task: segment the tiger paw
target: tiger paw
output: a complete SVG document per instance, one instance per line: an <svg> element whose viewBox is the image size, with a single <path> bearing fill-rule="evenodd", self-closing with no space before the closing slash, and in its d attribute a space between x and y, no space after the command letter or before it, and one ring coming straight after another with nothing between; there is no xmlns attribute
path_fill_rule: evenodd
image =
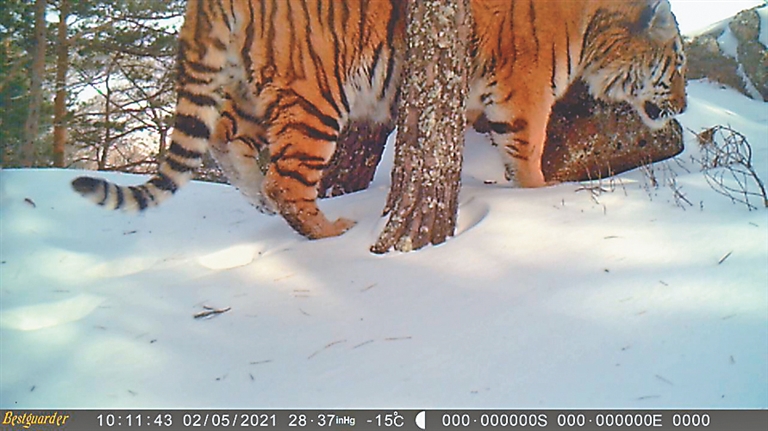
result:
<svg viewBox="0 0 768 431"><path fill-rule="evenodd" d="M507 171L507 179L511 181L516 187L527 188L535 188L544 187L548 185L540 168L539 167L522 164L516 168L513 172Z"/></svg>
<svg viewBox="0 0 768 431"><path fill-rule="evenodd" d="M313 240L333 237L341 235L351 228L356 224L356 221L344 218L338 218L335 222L331 223L327 221L319 226L314 226L307 230L303 230L299 228L296 228L297 231L305 236L309 239Z"/></svg>
<svg viewBox="0 0 768 431"><path fill-rule="evenodd" d="M266 215L272 216L278 213L277 208L275 203L267 197L260 194L256 200L252 200L251 203L258 211Z"/></svg>
<svg viewBox="0 0 768 431"><path fill-rule="evenodd" d="M505 170L504 175L505 179L509 182L515 182L516 174L516 168L513 163L505 163Z"/></svg>
<svg viewBox="0 0 768 431"><path fill-rule="evenodd" d="M355 226L357 222L353 220L345 218L338 218L333 224L335 230L339 232L336 234L332 236L340 235L344 233L348 230Z"/></svg>

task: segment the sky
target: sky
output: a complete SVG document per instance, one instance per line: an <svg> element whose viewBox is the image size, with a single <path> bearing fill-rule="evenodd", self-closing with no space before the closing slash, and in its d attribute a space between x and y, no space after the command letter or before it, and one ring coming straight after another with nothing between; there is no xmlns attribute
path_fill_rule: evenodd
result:
<svg viewBox="0 0 768 431"><path fill-rule="evenodd" d="M744 9L747 9L764 3L764 0L731 0L727 1L719 0L714 1L710 0L670 0L673 12L676 16L681 32L685 34L702 28L733 15Z"/></svg>

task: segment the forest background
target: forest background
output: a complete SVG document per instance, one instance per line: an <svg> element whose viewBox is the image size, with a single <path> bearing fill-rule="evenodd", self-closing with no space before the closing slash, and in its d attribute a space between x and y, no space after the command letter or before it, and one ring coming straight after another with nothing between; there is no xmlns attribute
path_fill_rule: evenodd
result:
<svg viewBox="0 0 768 431"><path fill-rule="evenodd" d="M175 58L178 28L182 20L185 2L181 0L162 1L152 0L6 0L0 6L0 141L0 167L65 167L144 173L154 171L157 160L164 154L173 119ZM216 169L203 169L202 178L217 179ZM209 159L206 168L216 165Z"/></svg>
<svg viewBox="0 0 768 431"><path fill-rule="evenodd" d="M163 157L173 122L175 58L178 29L182 22L185 0L4 0L0 5L0 167L57 167L140 173L153 172L159 159ZM696 21L713 22L712 13L721 13L723 19L736 11L761 3L740 1L709 3L703 8L700 1L674 0L673 7L684 34L696 27ZM197 179L225 182L214 161L207 157Z"/></svg>

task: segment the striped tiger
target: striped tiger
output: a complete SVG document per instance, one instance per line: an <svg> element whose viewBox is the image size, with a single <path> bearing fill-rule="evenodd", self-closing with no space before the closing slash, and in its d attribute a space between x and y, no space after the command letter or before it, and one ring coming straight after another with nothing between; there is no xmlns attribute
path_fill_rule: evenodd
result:
<svg viewBox="0 0 768 431"><path fill-rule="evenodd" d="M474 65L474 79L471 84L469 111L475 114L482 113L487 117L492 140L500 149L506 166L506 177L525 187L538 187L546 185L541 167L547 125L553 104L564 95L571 84L578 80L585 81L593 97L610 102L625 102L632 106L649 128L660 129L674 116L686 109L685 72L685 58L681 36L667 0L513 0L472 0L476 39Z"/></svg>
<svg viewBox="0 0 768 431"><path fill-rule="evenodd" d="M75 190L108 209L144 209L159 204L191 179L206 150L212 153L230 180L257 207L268 213L279 212L297 232L311 239L340 235L355 224L346 218L329 221L317 206L317 186L334 153L338 137L351 120L390 121L392 103L396 103L405 46L405 0L190 0L180 35L176 116L170 147L155 176L141 186L124 187L86 176L73 180ZM574 81L584 80L595 98L629 103L650 128L659 128L686 107L682 42L668 0L471 0L474 23L472 45L472 74L467 116L470 122L482 114L488 119L492 141L500 148L509 179L524 187L545 186L541 162L551 108Z"/></svg>

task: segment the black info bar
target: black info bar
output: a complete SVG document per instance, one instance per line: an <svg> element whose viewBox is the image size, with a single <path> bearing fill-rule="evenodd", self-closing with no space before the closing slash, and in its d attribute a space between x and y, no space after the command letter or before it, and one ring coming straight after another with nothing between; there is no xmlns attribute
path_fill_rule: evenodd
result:
<svg viewBox="0 0 768 431"><path fill-rule="evenodd" d="M768 410L478 410L420 410L408 409L374 410L170 410L15 410L2 410L0 430L75 430L80 431L103 430L219 430L227 429L282 430L356 430L360 431L383 430L419 431L424 430L540 430L544 431L601 430L653 430L768 431Z"/></svg>

